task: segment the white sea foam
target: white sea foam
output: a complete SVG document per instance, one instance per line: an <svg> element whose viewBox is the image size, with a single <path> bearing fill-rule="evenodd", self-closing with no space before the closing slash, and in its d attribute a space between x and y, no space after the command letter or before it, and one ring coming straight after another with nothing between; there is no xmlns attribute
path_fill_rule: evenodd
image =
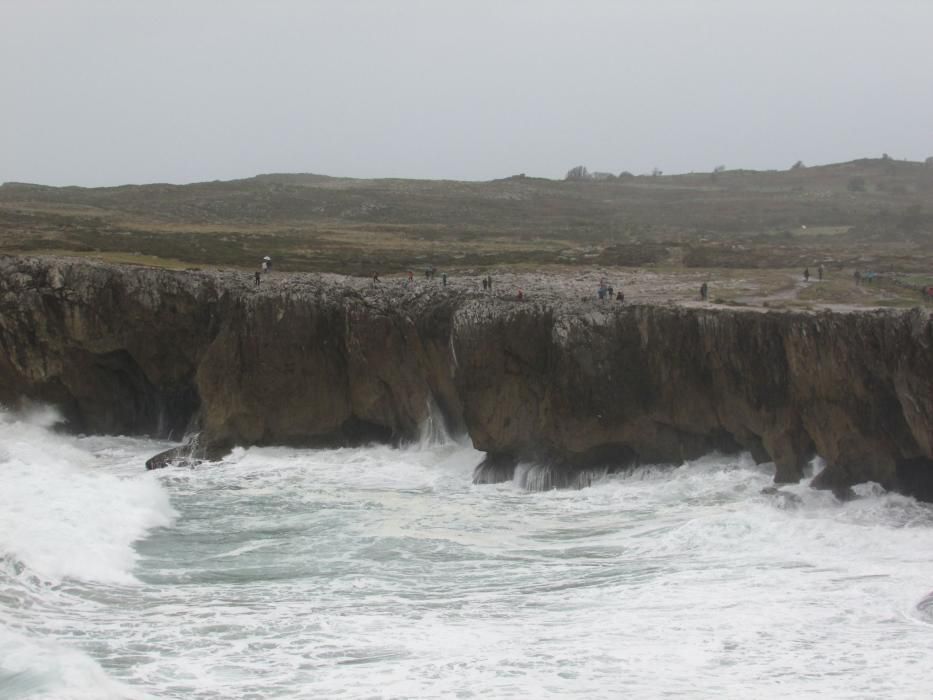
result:
<svg viewBox="0 0 933 700"><path fill-rule="evenodd" d="M152 697L127 685L114 680L87 654L53 641L41 641L0 628L0 696L6 700L26 699L35 700L130 700Z"/></svg>
<svg viewBox="0 0 933 700"><path fill-rule="evenodd" d="M122 439L65 439L36 427L50 442L68 480L89 471L117 482L142 482L170 494L178 518L137 541L134 567L122 559L107 568L136 576L133 586L119 575L92 583L48 585L11 560L0 571L0 614L16 626L5 647L25 650L0 662L0 675L16 693L41 681L64 697L106 697L137 692L158 697L656 697L927 697L933 655L933 564L933 508L868 484L856 489L861 498L845 503L804 483L762 495L772 476L749 459L713 455L678 467L645 467L615 475L595 474L591 486L576 490L526 491L520 480L474 487L471 472L483 455L451 440L426 441L401 450L377 446L341 450L239 449L222 462L144 475L136 471L156 446ZM113 534L95 525L85 537L108 540ZM106 479L93 485L112 494L118 486ZM71 674L49 672L51 667L81 669ZM31 568L42 558L22 556Z"/></svg>
<svg viewBox="0 0 933 700"><path fill-rule="evenodd" d="M0 490L0 555L17 559L36 575L54 581L70 578L87 581L133 583L132 571L138 556L131 545L153 527L170 525L173 515L167 494L156 479L143 473L131 478L122 478L102 464L101 456L90 451L76 438L54 434L49 430L59 419L52 409L41 409L26 414L0 413L0 470L3 486Z"/></svg>

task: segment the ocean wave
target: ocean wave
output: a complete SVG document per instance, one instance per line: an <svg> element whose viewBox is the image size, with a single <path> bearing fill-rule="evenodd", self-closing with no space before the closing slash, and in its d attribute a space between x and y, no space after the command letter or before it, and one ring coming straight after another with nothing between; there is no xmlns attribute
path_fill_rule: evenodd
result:
<svg viewBox="0 0 933 700"><path fill-rule="evenodd" d="M85 653L54 641L31 638L0 627L0 697L10 700L22 699L41 700L139 700L150 697L112 679L97 662Z"/></svg>
<svg viewBox="0 0 933 700"><path fill-rule="evenodd" d="M132 572L138 558L132 544L154 528L171 524L175 515L166 491L156 478L141 472L127 479L102 468L100 456L82 446L80 438L54 433L52 428L61 419L53 409L37 408L20 414L0 409L0 473L4 479L0 493L0 555L12 556L37 575L51 581L67 579L127 584L136 582Z"/></svg>

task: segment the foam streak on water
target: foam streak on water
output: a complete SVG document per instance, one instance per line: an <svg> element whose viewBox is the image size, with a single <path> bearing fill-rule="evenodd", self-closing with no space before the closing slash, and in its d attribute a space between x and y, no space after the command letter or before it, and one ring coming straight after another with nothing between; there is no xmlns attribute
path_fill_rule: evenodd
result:
<svg viewBox="0 0 933 700"><path fill-rule="evenodd" d="M857 500L843 504L802 484L775 496L761 495L770 474L746 459L711 456L675 469L643 467L629 474L602 477L580 490L528 492L517 481L474 487L471 472L482 455L461 444L432 439L402 450L380 447L319 451L265 448L236 451L222 463L145 474L141 462L164 445L127 439L69 438L51 433L47 422L3 414L0 472L16 497L0 496L0 697L531 697L543 696L614 697L927 697L932 656L933 508L867 485Z"/></svg>

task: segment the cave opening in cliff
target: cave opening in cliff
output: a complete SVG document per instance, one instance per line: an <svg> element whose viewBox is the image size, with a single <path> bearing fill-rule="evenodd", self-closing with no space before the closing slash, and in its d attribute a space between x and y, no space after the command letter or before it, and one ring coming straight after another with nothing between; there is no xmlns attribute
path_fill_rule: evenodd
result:
<svg viewBox="0 0 933 700"><path fill-rule="evenodd" d="M82 361L76 363L77 369L67 382L74 406L73 412L82 430L113 434L141 434L166 439L180 440L188 430L200 404L199 396L193 382L181 382L159 386L153 383L130 353L123 349L110 352L97 354L86 353Z"/></svg>
<svg viewBox="0 0 933 700"><path fill-rule="evenodd" d="M898 491L906 495L912 496L922 501L933 502L933 459L921 458L903 459L896 461L896 486Z"/></svg>

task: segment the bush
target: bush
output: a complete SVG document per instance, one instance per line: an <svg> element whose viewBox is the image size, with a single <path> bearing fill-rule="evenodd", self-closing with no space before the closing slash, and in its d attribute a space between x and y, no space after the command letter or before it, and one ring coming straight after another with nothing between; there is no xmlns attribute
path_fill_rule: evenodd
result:
<svg viewBox="0 0 933 700"><path fill-rule="evenodd" d="M589 174L587 169L584 165L579 165L569 170L565 176L565 180L584 180L589 179Z"/></svg>
<svg viewBox="0 0 933 700"><path fill-rule="evenodd" d="M866 186L865 179L859 176L854 177L850 178L847 185L847 189L851 192L863 192L866 190Z"/></svg>

